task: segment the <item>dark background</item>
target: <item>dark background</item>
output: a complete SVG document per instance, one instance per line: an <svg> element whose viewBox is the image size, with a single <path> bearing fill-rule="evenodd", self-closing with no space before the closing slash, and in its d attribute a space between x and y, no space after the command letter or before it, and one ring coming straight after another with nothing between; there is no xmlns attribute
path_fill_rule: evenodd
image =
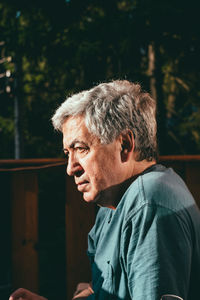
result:
<svg viewBox="0 0 200 300"><path fill-rule="evenodd" d="M120 78L138 82L155 97L158 103L158 131L160 154L198 154L200 149L200 85L200 32L199 1L167 0L160 1L156 0L108 0L86 0L28 1L0 0L0 55L5 61L0 63L0 73L5 74L6 70L12 73L0 77L0 158L15 158L15 148L14 139L16 126L19 133L20 147L20 157L26 158L49 157L61 156L61 139L53 130L50 119L55 110L67 95L89 88L100 82ZM14 106L17 98L19 116L17 126ZM7 57L11 57L11 61L7 62Z"/></svg>

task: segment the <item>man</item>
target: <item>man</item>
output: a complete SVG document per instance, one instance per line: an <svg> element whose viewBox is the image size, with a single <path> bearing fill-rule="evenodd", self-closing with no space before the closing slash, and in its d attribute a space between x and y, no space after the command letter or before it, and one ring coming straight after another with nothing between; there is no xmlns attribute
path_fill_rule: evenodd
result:
<svg viewBox="0 0 200 300"><path fill-rule="evenodd" d="M108 83L103 83L88 91L84 91L69 98L59 107L52 119L55 129L62 131L64 151L68 160L67 171L68 175L73 176L78 190L83 193L84 201L93 202L101 207L98 212L95 224L88 236L88 255L91 263L92 275L92 284L76 295L73 299L115 299L158 300L165 294L171 294L181 297L185 300L194 300L198 298L200 277L200 213L190 193L182 180L174 171L156 163L157 157L156 126L156 104L149 94L142 91L140 85L125 81L118 80ZM14 292L10 299L16 299L39 300L38 296L22 289Z"/></svg>

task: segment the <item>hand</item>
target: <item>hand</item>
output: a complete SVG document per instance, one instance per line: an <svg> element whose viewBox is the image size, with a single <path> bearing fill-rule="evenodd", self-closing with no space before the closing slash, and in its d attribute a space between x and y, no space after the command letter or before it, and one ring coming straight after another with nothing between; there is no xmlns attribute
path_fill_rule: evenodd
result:
<svg viewBox="0 0 200 300"><path fill-rule="evenodd" d="M20 288L18 289L10 295L9 300L47 300L47 299L41 296L31 292L30 291L23 288Z"/></svg>
<svg viewBox="0 0 200 300"><path fill-rule="evenodd" d="M90 283L79 283L77 287L72 300L76 299L79 300L87 298L89 296L95 292L93 291Z"/></svg>

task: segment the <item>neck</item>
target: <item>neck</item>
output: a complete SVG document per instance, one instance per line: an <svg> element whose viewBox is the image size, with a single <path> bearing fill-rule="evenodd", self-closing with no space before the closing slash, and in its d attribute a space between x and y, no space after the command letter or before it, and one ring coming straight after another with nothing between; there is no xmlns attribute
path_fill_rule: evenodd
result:
<svg viewBox="0 0 200 300"><path fill-rule="evenodd" d="M137 174L137 176L142 173L146 170L152 166L156 164L156 160L152 161L142 160L144 161L133 161L131 168L131 169L130 173L131 171L132 176L136 176Z"/></svg>
<svg viewBox="0 0 200 300"><path fill-rule="evenodd" d="M133 181L137 179L138 176L153 165L157 164L156 163L155 161L147 162L149 161L141 161L139 162L135 161L132 170L131 175L126 180L119 184L111 187L101 192L101 193L96 201L95 201L98 206L111 208L112 209L116 209L119 202L126 191Z"/></svg>

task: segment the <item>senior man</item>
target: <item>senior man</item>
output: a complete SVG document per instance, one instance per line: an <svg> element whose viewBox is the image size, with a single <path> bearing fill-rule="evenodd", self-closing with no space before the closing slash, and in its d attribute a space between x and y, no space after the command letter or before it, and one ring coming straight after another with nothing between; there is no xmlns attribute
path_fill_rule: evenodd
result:
<svg viewBox="0 0 200 300"><path fill-rule="evenodd" d="M78 190L83 193L84 201L96 203L100 207L95 224L88 236L88 255L91 263L92 275L92 284L75 296L74 299L113 299L158 300L165 294L171 294L181 297L185 300L193 300L198 299L200 292L199 284L200 280L200 213L191 195L183 181L173 170L157 164L156 117L156 104L149 94L142 91L140 85L124 80L118 80L107 83L103 83L91 89L74 95L66 100L57 110L52 119L54 128L63 132L63 145L67 160L67 174L73 176ZM44 298L21 288L12 294L11 299L39 300Z"/></svg>

